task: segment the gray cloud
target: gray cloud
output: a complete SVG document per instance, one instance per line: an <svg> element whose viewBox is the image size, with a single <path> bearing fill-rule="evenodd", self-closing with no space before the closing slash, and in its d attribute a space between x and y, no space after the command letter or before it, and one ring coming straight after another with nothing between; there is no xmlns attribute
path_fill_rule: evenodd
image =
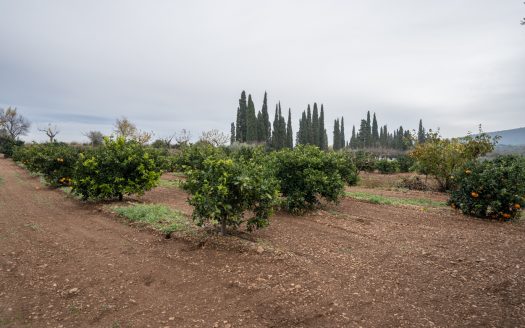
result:
<svg viewBox="0 0 525 328"><path fill-rule="evenodd" d="M486 130L501 130L525 125L521 118L525 105L523 72L525 68L525 28L518 23L524 15L525 7L520 1L423 1L411 0L389 1L201 1L197 2L169 1L20 1L0 1L0 45L0 106L14 105L37 126L51 122L60 126L62 140L82 140L81 132L97 129L109 134L115 118L125 115L145 130L154 130L159 137L186 128L195 136L214 127L229 133L229 123L233 120L240 91L244 89L253 94L258 108L265 90L269 93L271 108L280 100L284 109L291 108L295 120L310 102L324 103L330 135L332 119L344 114L347 132L370 110L377 112L380 124L415 128L420 117L428 128L440 127L444 136L461 135L481 123ZM44 139L34 127L28 139Z"/></svg>

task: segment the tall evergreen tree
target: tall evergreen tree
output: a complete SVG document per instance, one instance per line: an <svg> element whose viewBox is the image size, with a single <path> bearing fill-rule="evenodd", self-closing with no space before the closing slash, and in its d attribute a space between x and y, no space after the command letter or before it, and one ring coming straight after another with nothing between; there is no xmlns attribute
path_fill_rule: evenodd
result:
<svg viewBox="0 0 525 328"><path fill-rule="evenodd" d="M255 106L252 99L251 95L249 95L248 98L247 114L246 125L247 127L246 142L251 143L253 143L257 141L257 120L255 112Z"/></svg>
<svg viewBox="0 0 525 328"><path fill-rule="evenodd" d="M320 114L319 119L319 145L322 150L328 150L328 143L324 119L325 117L323 104L321 104Z"/></svg>
<svg viewBox="0 0 525 328"><path fill-rule="evenodd" d="M279 145L279 109L278 105L276 105L274 119L273 123L272 138L272 147L277 150Z"/></svg>
<svg viewBox="0 0 525 328"><path fill-rule="evenodd" d="M245 91L243 90L241 94L241 98L239 100L239 122L237 123L238 129L238 133L237 133L239 142L247 142L247 129L248 131L247 122L247 115L248 109L246 95Z"/></svg>
<svg viewBox="0 0 525 328"><path fill-rule="evenodd" d="M343 148L346 146L345 134L344 127L344 117L341 117L340 126L340 147Z"/></svg>
<svg viewBox="0 0 525 328"><path fill-rule="evenodd" d="M291 116L291 109L289 108L288 118L287 122L286 135L286 147L293 149L293 134Z"/></svg>
<svg viewBox="0 0 525 328"><path fill-rule="evenodd" d="M261 111L258 111L256 119L256 130L257 134L256 135L256 139L258 143L266 142L266 138L265 129L264 123Z"/></svg>
<svg viewBox="0 0 525 328"><path fill-rule="evenodd" d="M358 134L358 145L357 143L358 148L365 148L367 145L367 135L368 131L367 124L366 120L361 120L360 126Z"/></svg>
<svg viewBox="0 0 525 328"><path fill-rule="evenodd" d="M357 148L356 145L356 136L355 125L353 125L352 128L352 132L350 140L350 148L354 149Z"/></svg>
<svg viewBox="0 0 525 328"><path fill-rule="evenodd" d="M236 129L235 124L233 121L231 124L231 129L230 144L234 144L234 143L236 140Z"/></svg>
<svg viewBox="0 0 525 328"><path fill-rule="evenodd" d="M379 141L378 123L377 122L376 115L374 112L373 116L372 125L372 146L375 147L378 145Z"/></svg>
<svg viewBox="0 0 525 328"><path fill-rule="evenodd" d="M265 91L262 108L261 112L264 130L264 141L268 143L270 142L271 138L271 127L267 103L267 94Z"/></svg>
<svg viewBox="0 0 525 328"><path fill-rule="evenodd" d="M424 143L426 138L426 134L425 130L423 126L422 120L421 118L419 122L418 135L418 143Z"/></svg>
<svg viewBox="0 0 525 328"><path fill-rule="evenodd" d="M307 110L306 117L307 115L306 126L306 143L309 144L313 144L312 124L312 117L310 105L308 105Z"/></svg>
<svg viewBox="0 0 525 328"><path fill-rule="evenodd" d="M287 128L285 119L283 115L282 114L281 105L279 101L279 149L285 148L287 143L287 137L286 132L287 134Z"/></svg>
<svg viewBox="0 0 525 328"><path fill-rule="evenodd" d="M341 139L340 132L339 119L336 119L334 122L333 137L333 150L339 150L341 147Z"/></svg>
<svg viewBox="0 0 525 328"><path fill-rule="evenodd" d="M365 143L365 147L370 147L371 145L371 124L370 111L367 111L366 128L366 136L365 134L366 139Z"/></svg>
<svg viewBox="0 0 525 328"><path fill-rule="evenodd" d="M305 111L303 111L302 114L301 118L299 122L299 130L297 134L297 144L300 144L305 145L307 142L306 137L307 139L306 132L307 127L306 124L306 120L307 120Z"/></svg>
<svg viewBox="0 0 525 328"><path fill-rule="evenodd" d="M311 143L321 148L320 139L319 116L317 104L314 102L313 108L312 119L312 138Z"/></svg>
<svg viewBox="0 0 525 328"><path fill-rule="evenodd" d="M242 121L242 116L241 112L240 107L237 108L236 125L236 130L235 137L237 142L243 142L242 137L242 124L241 119Z"/></svg>

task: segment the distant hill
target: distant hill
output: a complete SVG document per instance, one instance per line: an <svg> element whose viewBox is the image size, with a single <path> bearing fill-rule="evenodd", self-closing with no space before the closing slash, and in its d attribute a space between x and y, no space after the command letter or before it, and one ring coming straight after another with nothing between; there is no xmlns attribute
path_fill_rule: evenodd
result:
<svg viewBox="0 0 525 328"><path fill-rule="evenodd" d="M507 130L491 132L487 132L487 134L493 137L496 136L502 136L498 143L498 146L506 146L504 145L513 146L518 146L525 145L525 127L521 127L523 128L519 128Z"/></svg>

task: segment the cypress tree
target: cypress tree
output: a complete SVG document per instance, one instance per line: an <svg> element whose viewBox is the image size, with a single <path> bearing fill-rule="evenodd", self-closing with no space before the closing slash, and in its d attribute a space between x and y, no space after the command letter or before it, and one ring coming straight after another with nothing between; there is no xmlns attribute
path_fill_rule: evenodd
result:
<svg viewBox="0 0 525 328"><path fill-rule="evenodd" d="M352 128L352 132L350 142L350 148L355 149L356 147L356 136L355 125L353 125Z"/></svg>
<svg viewBox="0 0 525 328"><path fill-rule="evenodd" d="M364 148L366 147L367 135L367 124L366 120L361 120L358 136L358 148Z"/></svg>
<svg viewBox="0 0 525 328"><path fill-rule="evenodd" d="M247 126L246 142L251 143L253 143L257 141L257 120L255 112L255 108L251 95L249 95L248 98L246 126Z"/></svg>
<svg viewBox="0 0 525 328"><path fill-rule="evenodd" d="M286 136L287 142L286 147L293 149L293 135L291 117L291 109L289 108L288 118L287 125Z"/></svg>
<svg viewBox="0 0 525 328"><path fill-rule="evenodd" d="M418 135L418 143L424 143L426 138L426 134L425 130L423 126L422 120L421 118L419 122Z"/></svg>
<svg viewBox="0 0 525 328"><path fill-rule="evenodd" d="M247 142L247 113L248 109L247 105L246 94L244 90L243 90L241 94L241 98L239 100L239 121L238 125L239 127L239 131L238 135L240 135L240 137L238 138L240 142Z"/></svg>
<svg viewBox="0 0 525 328"><path fill-rule="evenodd" d="M278 113L279 108L277 104L276 106L275 113L273 124L272 139L272 147L277 150L280 148L278 148L279 142L279 135L278 137L279 129L279 111Z"/></svg>
<svg viewBox="0 0 525 328"><path fill-rule="evenodd" d="M299 122L298 140L297 143L303 145L307 143L306 138L306 112L304 111L303 110L301 118Z"/></svg>
<svg viewBox="0 0 525 328"><path fill-rule="evenodd" d="M242 139L242 131L241 129L242 125L241 121L242 117L240 109L240 107L238 107L237 110L236 123L236 127L235 140L239 142L243 142Z"/></svg>
<svg viewBox="0 0 525 328"><path fill-rule="evenodd" d="M323 104L321 104L321 107L319 119L319 145L322 150L328 150L328 143L325 126L324 119L324 111Z"/></svg>
<svg viewBox="0 0 525 328"><path fill-rule="evenodd" d="M256 121L256 130L257 132L256 139L258 143L265 142L266 142L266 138L265 129L264 123L261 111L258 111Z"/></svg>
<svg viewBox="0 0 525 328"><path fill-rule="evenodd" d="M340 126L340 147L343 148L346 146L345 136L344 127L344 117L341 117Z"/></svg>
<svg viewBox="0 0 525 328"><path fill-rule="evenodd" d="M371 124L370 111L367 111L366 128L366 135L365 147L370 147L371 145Z"/></svg>
<svg viewBox="0 0 525 328"><path fill-rule="evenodd" d="M374 112L373 116L372 127L372 146L375 147L378 145L379 141L378 123L377 122L376 115Z"/></svg>
<svg viewBox="0 0 525 328"><path fill-rule="evenodd" d="M310 105L309 104L307 108L306 119L306 144L311 144L313 143L312 126L312 117Z"/></svg>
<svg viewBox="0 0 525 328"><path fill-rule="evenodd" d="M317 105L314 101L312 117L312 141L311 139L312 144L317 146L322 149L320 142L320 136L319 119L319 115Z"/></svg>
<svg viewBox="0 0 525 328"><path fill-rule="evenodd" d="M236 129L235 124L233 121L231 124L231 129L230 144L234 144L234 143L236 140Z"/></svg>
<svg viewBox="0 0 525 328"><path fill-rule="evenodd" d="M283 116L282 117L281 105L279 101L279 149L285 148L287 143L286 128L286 122Z"/></svg>
<svg viewBox="0 0 525 328"><path fill-rule="evenodd" d="M340 135L339 121L337 118L334 122L333 137L333 150L335 151L340 149L341 148L340 144L341 140Z"/></svg>
<svg viewBox="0 0 525 328"><path fill-rule="evenodd" d="M268 143L270 142L271 138L271 124L270 124L268 108L267 103L267 94L265 91L262 108L261 112L264 130L264 141Z"/></svg>

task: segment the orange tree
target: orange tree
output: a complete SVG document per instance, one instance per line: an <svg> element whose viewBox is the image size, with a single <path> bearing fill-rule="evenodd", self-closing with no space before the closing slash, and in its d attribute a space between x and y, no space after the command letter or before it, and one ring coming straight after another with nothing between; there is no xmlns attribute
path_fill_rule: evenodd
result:
<svg viewBox="0 0 525 328"><path fill-rule="evenodd" d="M429 132L424 143L418 143L410 154L417 161L416 165L419 171L434 177L438 182L442 191L451 189L453 185L453 174L456 170L469 161L476 159L490 152L494 149L497 139L491 137L487 134L482 132L480 127L480 133L476 135L469 134L466 137L449 139L443 138L436 132Z"/></svg>
<svg viewBox="0 0 525 328"><path fill-rule="evenodd" d="M134 140L126 140L123 136L116 139L105 138L103 146L88 150L80 154L73 175L72 191L84 199L117 199L122 200L124 195L141 194L155 186L158 182L162 171L143 145Z"/></svg>
<svg viewBox="0 0 525 328"><path fill-rule="evenodd" d="M455 184L456 188L451 192L449 203L453 208L457 208L465 214L472 215L483 218L489 218L505 220L510 220L518 217L523 206L525 206L525 157L516 155L508 155L506 156L501 156L491 161L471 161L464 165L455 175Z"/></svg>
<svg viewBox="0 0 525 328"><path fill-rule="evenodd" d="M221 234L225 235L228 226L237 228L245 221L247 230L250 231L267 226L274 207L278 198L278 183L265 163L263 154L250 159L236 158L229 158L222 153L210 154L203 162L202 166L192 167L188 166L185 172L187 177L183 187L190 195L188 201L194 208L193 218L199 226L209 222L220 225ZM246 213L251 213L250 218L245 218Z"/></svg>

